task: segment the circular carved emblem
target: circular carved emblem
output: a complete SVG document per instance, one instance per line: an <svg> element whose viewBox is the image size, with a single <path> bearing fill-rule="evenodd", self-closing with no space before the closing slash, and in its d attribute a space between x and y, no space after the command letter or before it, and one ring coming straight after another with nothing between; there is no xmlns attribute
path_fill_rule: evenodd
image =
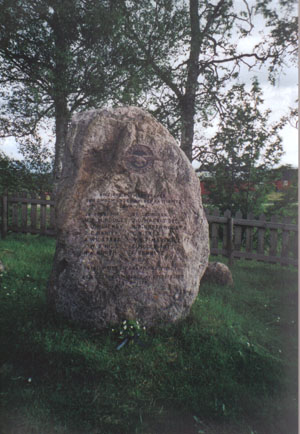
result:
<svg viewBox="0 0 300 434"><path fill-rule="evenodd" d="M139 172L144 172L152 168L154 160L153 152L149 147L142 145L133 145L127 152L125 158L125 163L128 170Z"/></svg>

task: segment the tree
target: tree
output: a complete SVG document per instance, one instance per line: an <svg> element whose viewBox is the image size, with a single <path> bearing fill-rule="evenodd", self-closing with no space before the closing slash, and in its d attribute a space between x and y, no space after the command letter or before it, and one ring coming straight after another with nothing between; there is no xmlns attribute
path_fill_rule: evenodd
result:
<svg viewBox="0 0 300 434"><path fill-rule="evenodd" d="M210 120L222 113L222 104L230 82L237 79L242 65L250 69L271 60L273 70L285 55L284 40L289 37L283 30L281 16L273 14L269 0L265 9L259 0L251 6L247 0L243 0L237 4L231 0L142 0L138 2L131 0L66 0L62 2L58 0L0 0L0 80L3 87L0 96L4 103L0 110L0 136L14 135L19 137L31 133L36 134L43 119L54 119L55 149L54 178L59 176L63 150L70 118L74 112L92 107L100 107L106 104L123 103L141 105L150 110L158 120L162 121L181 142L181 148L192 161L196 124L205 128ZM239 43L252 34L254 13L264 14L271 39L263 39L249 51L241 49ZM294 4L294 0L281 0L282 7ZM275 45L280 40L281 50ZM290 23L288 16L283 23ZM289 28L294 32L294 25Z"/></svg>
<svg viewBox="0 0 300 434"><path fill-rule="evenodd" d="M292 222L296 224L298 217L298 170L290 165L282 165L274 169L269 170L268 177L270 183L274 184L279 181L280 182L288 181L288 184L286 186L282 184L282 190L277 191L273 197L273 203L271 202L267 208L266 211L267 216L271 216L276 215L282 217L290 217Z"/></svg>
<svg viewBox="0 0 300 434"><path fill-rule="evenodd" d="M9 158L4 153L0 152L0 196L4 193L11 193L24 191L29 192L43 193L51 191L52 181L51 171L47 165L42 165L37 171L37 167L33 168L24 161Z"/></svg>
<svg viewBox="0 0 300 434"><path fill-rule="evenodd" d="M298 203L298 184L293 184L281 193L279 198L275 200L267 210L266 215L271 216L276 215L280 217L290 217L292 222L297 225L299 208Z"/></svg>
<svg viewBox="0 0 300 434"><path fill-rule="evenodd" d="M2 87L0 95L3 102L0 113L1 123L1 137L14 135L19 138L30 135L36 136L42 121L46 119L54 119L55 151L54 173L55 179L59 177L64 146L71 114L80 109L100 106L109 100L113 100L119 86L128 79L128 72L119 70L117 58L119 54L113 40L113 28L118 22L110 1L83 0L20 0L0 0L0 80Z"/></svg>
<svg viewBox="0 0 300 434"><path fill-rule="evenodd" d="M272 187L268 178L268 170L279 162L282 152L282 146L279 131L283 126L281 122L271 125L269 121L270 111L262 111L259 106L263 103L262 92L256 80L254 80L251 88L248 92L243 85L235 85L228 91L222 104L223 110L218 123L215 135L202 146L197 147L197 158L201 163L201 170L209 171L212 179L209 186L209 202L222 211L228 209L235 213L239 209L245 217L249 212L262 213L266 194Z"/></svg>
<svg viewBox="0 0 300 434"><path fill-rule="evenodd" d="M286 62L297 64L298 56L298 19L296 11L297 2L294 0L277 0L275 7L272 0L258 0L256 3L256 12L262 14L265 19L264 23L266 28L270 30L267 35L269 45L271 43L276 54L273 58L269 65L269 78L273 84L279 71L286 66Z"/></svg>
<svg viewBox="0 0 300 434"><path fill-rule="evenodd" d="M193 149L195 134L195 124L199 123L206 127L208 121L221 114L223 110L224 96L228 89L228 84L237 79L242 65L249 69L270 62L270 74L274 73L276 65L280 64L285 53L283 42L279 51L277 44L278 40L276 36L282 26L279 15L274 15L269 2L267 8L263 8L261 2L253 3L244 0L237 5L231 0L206 1L192 0L185 1L165 0L155 0L151 2L144 0L139 2L120 0L124 16L122 32L130 41L135 54L135 63L141 65L148 73L147 78L152 81L152 96L150 101L153 114L167 125L173 134L180 139L182 149L191 161L193 157ZM242 50L240 42L253 34L253 20L256 13L263 14L266 18L271 38L263 37L250 51ZM288 38L288 34L282 34L282 41ZM295 28L291 25L291 29L295 34ZM296 3L290 0L289 6ZM282 0L282 7L287 3ZM270 16L274 18L273 24ZM289 22L288 18L283 22Z"/></svg>

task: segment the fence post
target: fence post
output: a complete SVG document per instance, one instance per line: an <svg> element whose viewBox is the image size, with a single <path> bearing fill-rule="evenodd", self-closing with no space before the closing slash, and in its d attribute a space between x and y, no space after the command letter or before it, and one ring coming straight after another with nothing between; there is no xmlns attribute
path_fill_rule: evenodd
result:
<svg viewBox="0 0 300 434"><path fill-rule="evenodd" d="M284 259L287 259L288 261L289 253L289 230L287 229L283 229L282 234L282 240L281 257L283 260L281 263L283 265L287 265L287 262L285 262ZM288 224L292 223L291 222L291 217L284 217L283 222L283 223Z"/></svg>
<svg viewBox="0 0 300 434"><path fill-rule="evenodd" d="M251 254L253 249L253 227L250 226L246 228L246 252ZM253 220L254 218L254 214L252 213L248 213L247 218L249 220ZM251 258L247 258L246 256L246 259L251 260Z"/></svg>
<svg viewBox="0 0 300 434"><path fill-rule="evenodd" d="M229 266L233 265L233 219L231 215L231 211L227 209L224 213L224 217L228 218L227 219L227 222L225 226L226 230L224 233L226 237L226 240L223 239L223 244L225 240L225 244L226 243L224 247L226 248L228 260L229 260Z"/></svg>
<svg viewBox="0 0 300 434"><path fill-rule="evenodd" d="M12 210L12 231L15 232L19 232L20 228L19 221L19 203L17 202L12 202L11 206ZM18 196L19 198L19 193L15 192L14 191L11 195L12 197L16 199Z"/></svg>
<svg viewBox="0 0 300 434"><path fill-rule="evenodd" d="M269 255L272 256L276 257L277 255L278 236L278 229L276 228L274 229L270 229L270 240ZM278 216L271 216L271 222L277 223L279 221ZM274 262L273 260L273 263L276 263L276 261Z"/></svg>
<svg viewBox="0 0 300 434"><path fill-rule="evenodd" d="M211 223L211 249L216 249L217 252L218 248L218 242L219 244L218 234L219 224L217 223ZM217 217L221 214L220 213L218 209L214 209L212 215ZM212 255L217 255L217 253L212 253Z"/></svg>
<svg viewBox="0 0 300 434"><path fill-rule="evenodd" d="M228 232L228 250L229 266L232 266L234 261L233 260L233 222L233 218L232 217L228 217L227 227L228 229L227 234Z"/></svg>
<svg viewBox="0 0 300 434"><path fill-rule="evenodd" d="M21 202L21 230L23 233L27 233L27 229L28 213L28 202L24 201L26 202ZM21 193L21 197L25 199L28 197L27 192L25 192L25 191Z"/></svg>
<svg viewBox="0 0 300 434"><path fill-rule="evenodd" d="M8 229L8 199L7 194L4 194L2 197L2 221L1 234L3 240L6 237Z"/></svg>
<svg viewBox="0 0 300 434"><path fill-rule="evenodd" d="M54 232L56 227L55 222L55 206L51 204L50 207L50 224L49 229L54 230ZM50 198L50 200L54 200L55 198L53 194L54 193L51 193Z"/></svg>
<svg viewBox="0 0 300 434"><path fill-rule="evenodd" d="M30 203L31 208L30 211L30 229L32 233L35 233L37 230L37 203ZM30 193L31 199L35 200L37 197L36 193Z"/></svg>
<svg viewBox="0 0 300 434"><path fill-rule="evenodd" d="M45 235L47 224L46 204L45 202L40 204L40 233ZM44 201L46 200L46 195L43 193L41 193L40 196L41 200Z"/></svg>
<svg viewBox="0 0 300 434"><path fill-rule="evenodd" d="M258 254L263 256L265 252L265 234L266 230L265 226L258 228L258 239L257 252ZM260 222L265 223L266 221L266 216L263 214L262 213L259 217ZM259 258L258 261L260 261Z"/></svg>
<svg viewBox="0 0 300 434"><path fill-rule="evenodd" d="M238 250L239 251L241 250L242 242L242 226L240 226L236 225L234 231L234 241L233 246L234 250ZM235 217L237 219L243 219L243 215L242 215L241 211L237 211Z"/></svg>

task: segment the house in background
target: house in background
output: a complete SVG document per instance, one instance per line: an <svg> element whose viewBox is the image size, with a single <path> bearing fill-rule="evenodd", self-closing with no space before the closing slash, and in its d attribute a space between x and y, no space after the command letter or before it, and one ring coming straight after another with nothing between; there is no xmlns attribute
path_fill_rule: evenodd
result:
<svg viewBox="0 0 300 434"><path fill-rule="evenodd" d="M281 192L286 190L293 185L297 185L298 173L298 169L293 167L289 165L284 165L269 171L269 179L268 183L274 184L275 188L277 192ZM202 196L209 196L210 192L209 187L212 183L213 179L211 173L207 171L197 172L198 179L200 179L201 191ZM243 185L239 185L239 187L235 187L235 192L245 189ZM255 186L251 186L249 190L255 190ZM248 184L244 186L246 190L249 187Z"/></svg>
<svg viewBox="0 0 300 434"><path fill-rule="evenodd" d="M274 180L273 182L275 185L277 193L286 190L293 185L297 184L298 173L298 169L293 167L289 165L285 165L287 166L282 166L271 171L272 177Z"/></svg>

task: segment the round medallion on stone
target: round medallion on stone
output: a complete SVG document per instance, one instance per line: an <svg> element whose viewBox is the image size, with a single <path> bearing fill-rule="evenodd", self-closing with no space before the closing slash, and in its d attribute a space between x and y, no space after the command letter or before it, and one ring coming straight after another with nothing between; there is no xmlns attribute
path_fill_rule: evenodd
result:
<svg viewBox="0 0 300 434"><path fill-rule="evenodd" d="M126 154L125 159L125 163L128 170L139 172L145 172L153 167L154 158L152 150L148 146L140 145L135 145L130 147Z"/></svg>

